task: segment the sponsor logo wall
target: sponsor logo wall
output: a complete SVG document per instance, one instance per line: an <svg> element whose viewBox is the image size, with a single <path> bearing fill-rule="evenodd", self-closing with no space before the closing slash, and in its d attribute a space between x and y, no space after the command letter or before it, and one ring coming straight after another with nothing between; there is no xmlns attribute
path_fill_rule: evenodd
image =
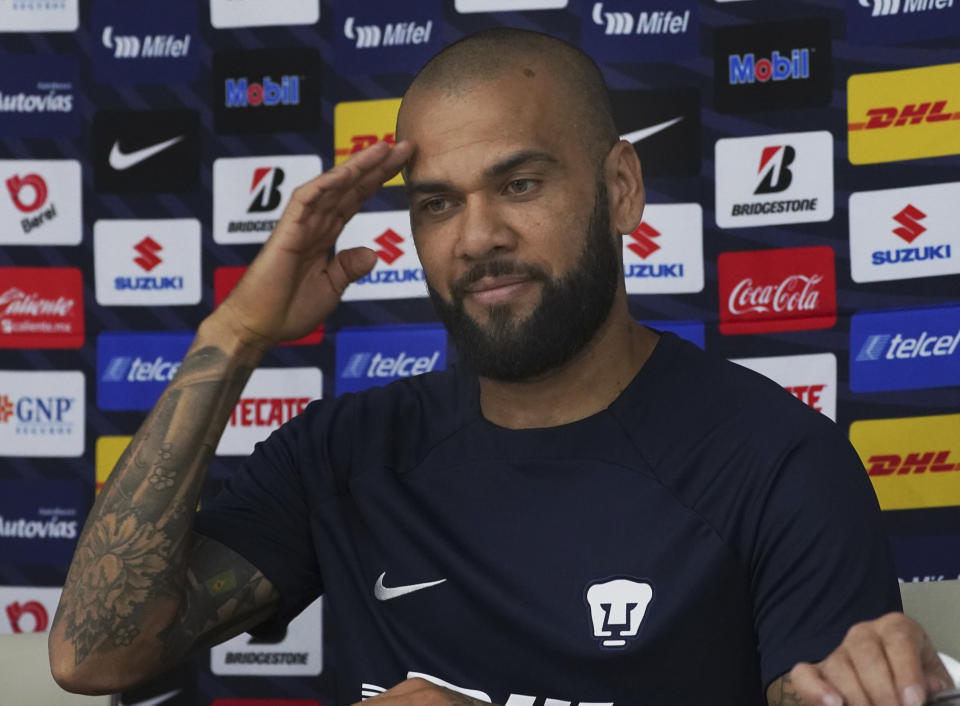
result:
<svg viewBox="0 0 960 706"><path fill-rule="evenodd" d="M410 3L338 0L89 0L0 0L0 366L0 632L47 630L77 536L93 499L185 354L197 325L234 289L299 185L381 139L393 144L400 99L416 69L436 50L479 28L503 25L533 29L571 40L596 59L611 89L614 128L640 158L647 203L640 226L621 236L626 289L633 317L755 371L848 430L885 512L900 577L908 581L957 578L960 537L960 449L956 448L960 423L960 171L960 0L847 0L841 10L815 1L429 0ZM366 201L335 247L370 247L378 256L373 272L350 286L335 314L308 336L270 351L248 382L212 461L208 486L212 493L269 433L314 401L447 368L457 356L432 308L411 232L404 188L385 188ZM273 643L242 636L157 682L122 695L122 704L218 704L222 706L336 704L336 651L325 639L319 601ZM390 684L366 684L357 694L374 696ZM544 115L564 117L563 106L543 106Z"/></svg>

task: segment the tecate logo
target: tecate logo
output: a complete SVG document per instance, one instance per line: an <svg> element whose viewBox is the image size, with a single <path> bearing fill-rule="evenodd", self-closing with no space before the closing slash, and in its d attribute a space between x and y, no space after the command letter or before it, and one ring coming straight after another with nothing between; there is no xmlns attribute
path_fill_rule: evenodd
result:
<svg viewBox="0 0 960 706"><path fill-rule="evenodd" d="M264 106L269 107L281 105L300 105L300 76L281 76L279 82L272 80L271 76L266 76L261 83L249 83L247 78L228 78L225 82L225 104L227 108L239 108Z"/></svg>
<svg viewBox="0 0 960 706"><path fill-rule="evenodd" d="M356 41L355 49L367 49L380 47L401 46L425 44L429 42L432 29L432 19L420 25L412 21L386 24L383 29L378 25L355 25L355 17L351 16L346 19L344 26L344 36L348 39Z"/></svg>
<svg viewBox="0 0 960 706"><path fill-rule="evenodd" d="M819 275L807 275L797 274L786 278L776 285L756 285L751 277L740 281L732 290L728 300L728 309L734 316L750 312L770 312L785 313L809 311L816 311L819 307L819 292L817 287L824 279Z"/></svg>
<svg viewBox="0 0 960 706"><path fill-rule="evenodd" d="M285 423L304 410L312 398L306 397L272 398L258 398L246 397L239 400L231 416L229 424L233 427L275 427Z"/></svg>
<svg viewBox="0 0 960 706"><path fill-rule="evenodd" d="M806 79L810 77L809 48L791 50L788 56L782 54L778 51L773 51L770 58L756 59L753 53L729 56L729 85L751 84L757 81L763 83L770 81L782 81L794 79Z"/></svg>

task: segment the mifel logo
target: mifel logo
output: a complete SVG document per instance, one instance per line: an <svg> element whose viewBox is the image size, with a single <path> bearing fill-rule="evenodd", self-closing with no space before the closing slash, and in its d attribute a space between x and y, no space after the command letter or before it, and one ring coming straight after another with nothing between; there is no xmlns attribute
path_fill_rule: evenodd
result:
<svg viewBox="0 0 960 706"><path fill-rule="evenodd" d="M401 102L400 98L345 102L336 104L334 114L334 130L335 166L343 163L353 154L381 140L393 144L395 140L394 134L397 114ZM403 178L398 174L384 184L388 186L398 186L403 184Z"/></svg>
<svg viewBox="0 0 960 706"><path fill-rule="evenodd" d="M848 81L848 130L849 158L852 164L865 164L950 155L960 153L960 63L956 63L895 71L852 75Z"/></svg>
<svg viewBox="0 0 960 706"><path fill-rule="evenodd" d="M850 428L850 438L866 468L883 510L911 509L960 505L960 414L861 421L854 422Z"/></svg>

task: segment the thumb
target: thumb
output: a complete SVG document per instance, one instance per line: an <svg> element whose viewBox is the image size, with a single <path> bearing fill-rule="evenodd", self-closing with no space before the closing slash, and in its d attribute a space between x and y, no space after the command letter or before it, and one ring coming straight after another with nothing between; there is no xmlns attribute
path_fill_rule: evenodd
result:
<svg viewBox="0 0 960 706"><path fill-rule="evenodd" d="M347 286L370 272L376 264L378 256L372 249L365 247L357 247L340 251L334 257L327 269L330 280L339 295L342 295Z"/></svg>

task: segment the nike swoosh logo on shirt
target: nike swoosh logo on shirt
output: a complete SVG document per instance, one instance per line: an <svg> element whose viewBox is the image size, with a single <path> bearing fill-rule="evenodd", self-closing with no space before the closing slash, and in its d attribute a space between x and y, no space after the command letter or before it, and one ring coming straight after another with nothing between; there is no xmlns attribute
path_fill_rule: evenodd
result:
<svg viewBox="0 0 960 706"><path fill-rule="evenodd" d="M165 694L134 703L128 704L122 701L119 702L119 706L157 706L180 693L180 689L176 689Z"/></svg>
<svg viewBox="0 0 960 706"><path fill-rule="evenodd" d="M440 584L446 581L446 579L442 579L434 581L395 587L385 587L383 583L386 571L379 576L374 589L374 593L377 600L386 601L414 592Z"/></svg>
<svg viewBox="0 0 960 706"><path fill-rule="evenodd" d="M680 116L661 123L644 128L622 135L620 139L633 143L638 142L666 129L682 120L684 116Z"/></svg>
<svg viewBox="0 0 960 706"><path fill-rule="evenodd" d="M127 153L122 152L117 140L113 145L109 157L109 164L114 169L120 171L130 168L159 153L184 139L184 135L183 135L131 152Z"/></svg>

